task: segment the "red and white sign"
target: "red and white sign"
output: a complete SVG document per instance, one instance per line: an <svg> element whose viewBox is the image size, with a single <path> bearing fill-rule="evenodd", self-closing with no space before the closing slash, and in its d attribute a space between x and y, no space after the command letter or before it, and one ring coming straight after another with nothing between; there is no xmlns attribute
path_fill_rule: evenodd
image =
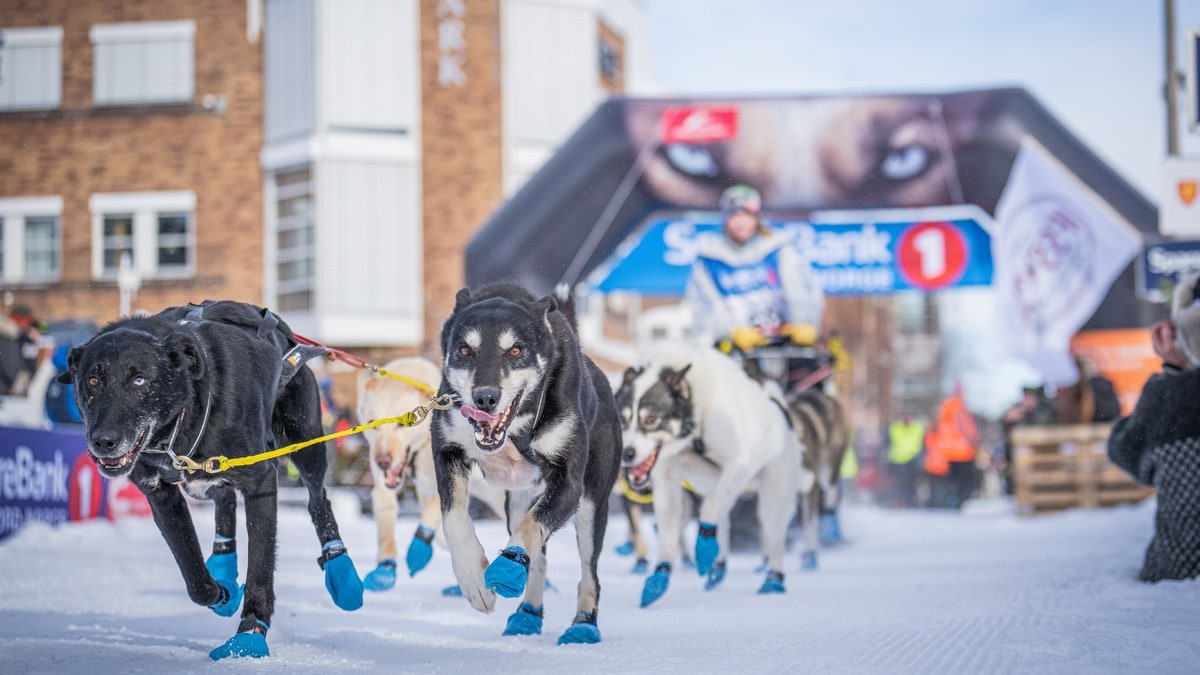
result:
<svg viewBox="0 0 1200 675"><path fill-rule="evenodd" d="M932 290L951 285L961 277L968 263L967 249L961 232L949 222L924 222L907 229L900 237L897 250L899 272L914 286L924 290Z"/></svg>
<svg viewBox="0 0 1200 675"><path fill-rule="evenodd" d="M738 132L738 110L734 107L713 108L709 107L687 107L683 108L668 108L663 111L661 119L662 125L662 144L699 144L725 141L735 138Z"/></svg>
<svg viewBox="0 0 1200 675"><path fill-rule="evenodd" d="M1164 235L1191 238L1200 237L1200 180L1200 162L1193 159L1167 158L1163 162L1164 174L1164 183L1159 208L1159 232Z"/></svg>

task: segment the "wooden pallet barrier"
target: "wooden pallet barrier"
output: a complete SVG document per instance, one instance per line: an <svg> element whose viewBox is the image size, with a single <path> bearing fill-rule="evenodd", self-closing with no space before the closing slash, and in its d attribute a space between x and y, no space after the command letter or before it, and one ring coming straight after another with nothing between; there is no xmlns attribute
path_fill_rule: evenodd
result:
<svg viewBox="0 0 1200 675"><path fill-rule="evenodd" d="M1139 484L1107 458L1107 442L1111 427L1110 423L1089 425L1023 426L1015 428L1012 433L1014 494L1019 512L1023 514L1043 513L1070 508L1091 508L1138 502L1154 494L1154 489Z"/></svg>

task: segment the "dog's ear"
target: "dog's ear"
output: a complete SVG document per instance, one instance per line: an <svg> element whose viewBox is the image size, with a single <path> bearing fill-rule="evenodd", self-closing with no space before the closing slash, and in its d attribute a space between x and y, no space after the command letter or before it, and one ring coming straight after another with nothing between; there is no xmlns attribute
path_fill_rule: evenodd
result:
<svg viewBox="0 0 1200 675"><path fill-rule="evenodd" d="M558 310L558 302L552 295L548 295L534 303L533 309L535 314L539 314L543 317Z"/></svg>
<svg viewBox="0 0 1200 675"><path fill-rule="evenodd" d="M82 356L86 344L73 347L69 352L67 360L67 370L57 375L55 379L58 383L66 385L73 384L74 375L76 371L78 362Z"/></svg>
<svg viewBox="0 0 1200 675"><path fill-rule="evenodd" d="M628 367L624 373L623 380L626 383L631 383L644 372L644 367Z"/></svg>
<svg viewBox="0 0 1200 675"><path fill-rule="evenodd" d="M204 375L205 368L200 349L190 335L178 331L167 338L164 345L168 360L173 368L184 371L194 380L200 380Z"/></svg>
<svg viewBox="0 0 1200 675"><path fill-rule="evenodd" d="M456 292L454 312L456 312L469 305L472 301L472 297L469 288L465 287Z"/></svg>
<svg viewBox="0 0 1200 675"><path fill-rule="evenodd" d="M678 371L669 368L665 368L660 377L667 385L674 394L684 400L690 400L691 396L690 385L686 379L686 375L692 364L688 364Z"/></svg>

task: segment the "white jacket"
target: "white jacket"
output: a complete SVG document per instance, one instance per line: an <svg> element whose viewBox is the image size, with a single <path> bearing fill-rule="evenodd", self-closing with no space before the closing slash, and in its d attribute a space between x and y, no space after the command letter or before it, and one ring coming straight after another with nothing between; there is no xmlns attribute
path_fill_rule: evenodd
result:
<svg viewBox="0 0 1200 675"><path fill-rule="evenodd" d="M787 232L773 230L765 234L759 234L742 246L737 245L720 232L701 233L696 240L696 257L684 298L692 310L696 328L714 340L726 337L737 327L755 326L769 336L777 334L783 325L809 323L820 332L824 305L824 294L810 263L796 248Z"/></svg>

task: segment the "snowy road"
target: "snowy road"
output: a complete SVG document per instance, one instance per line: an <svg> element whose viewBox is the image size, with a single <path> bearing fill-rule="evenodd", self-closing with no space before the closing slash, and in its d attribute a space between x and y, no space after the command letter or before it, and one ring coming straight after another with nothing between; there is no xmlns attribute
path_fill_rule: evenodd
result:
<svg viewBox="0 0 1200 675"><path fill-rule="evenodd" d="M602 560L601 645L557 647L554 642L573 616L578 567L572 531L559 532L550 542L550 578L562 591L546 595L545 635L504 639L500 634L518 600L499 599L495 614L476 613L462 599L441 597L439 590L453 582L447 551L438 548L431 566L414 578L403 576L391 592L368 595L364 609L343 614L328 600L316 562L316 540L303 509L287 508L281 513L276 615L270 635L269 660L212 663L206 653L232 634L237 620L220 618L188 601L178 571L151 521L135 519L51 528L37 523L0 545L0 673L259 672L318 673L344 669L394 673L526 672L621 673L839 672L862 673L1196 673L1200 662L1200 581L1140 584L1135 579L1154 516L1152 501L1136 506L1021 519L1003 502L973 504L965 513L881 511L869 506L847 506L843 526L850 543L822 552L820 572L801 574L798 551L789 552L786 596L757 597L756 554L735 553L724 586L707 593L693 570L677 570L667 595L650 609L638 608L643 578L629 574L631 560L612 553L627 529L622 519L613 519ZM362 573L374 566L374 525L349 502L338 502L343 534ZM497 551L505 541L501 524L488 520L479 526L485 549ZM202 506L196 516L203 542L211 537L211 513ZM398 529L402 551L416 521L401 518Z"/></svg>

